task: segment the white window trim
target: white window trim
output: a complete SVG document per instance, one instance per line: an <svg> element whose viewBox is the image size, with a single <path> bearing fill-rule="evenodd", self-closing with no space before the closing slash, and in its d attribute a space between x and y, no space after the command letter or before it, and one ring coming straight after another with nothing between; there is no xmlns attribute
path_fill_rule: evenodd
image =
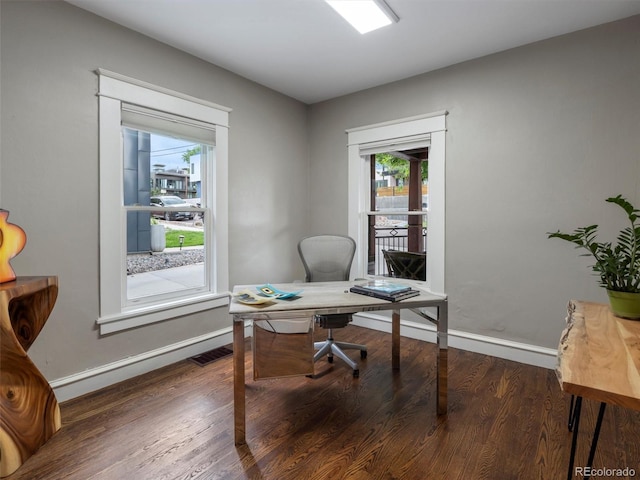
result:
<svg viewBox="0 0 640 480"><path fill-rule="evenodd" d="M228 130L230 109L216 104L102 69L98 69L99 83L99 142L100 168L100 313L97 321L101 334L107 334L227 305L229 301L228 250ZM126 307L126 234L123 208L114 208L114 204L122 207L123 191L121 120L121 103L128 103L181 116L216 125L216 156L215 169L211 176L215 186L211 206L215 214L214 234L209 248L215 265L209 292L166 302L133 307Z"/></svg>
<svg viewBox="0 0 640 480"><path fill-rule="evenodd" d="M424 144L429 146L429 193L427 241L428 246L426 287L434 293L445 293L445 137L447 112L444 111L355 128L347 130L348 138L348 159L349 163L348 232L358 243L351 276L363 278L371 276L367 273L367 251L363 246L367 245L368 216L371 209L370 203L369 160L362 157L369 154L372 150L389 151L389 147L397 144L410 145Z"/></svg>

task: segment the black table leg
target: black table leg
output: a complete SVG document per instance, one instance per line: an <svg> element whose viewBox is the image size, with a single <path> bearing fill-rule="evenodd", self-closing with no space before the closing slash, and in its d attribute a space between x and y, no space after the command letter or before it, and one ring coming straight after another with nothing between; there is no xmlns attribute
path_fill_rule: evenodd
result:
<svg viewBox="0 0 640 480"><path fill-rule="evenodd" d="M568 429L571 433L573 430L574 413L575 399L575 395L571 395L570 404L569 416L568 421Z"/></svg>
<svg viewBox="0 0 640 480"><path fill-rule="evenodd" d="M591 446L587 464L588 470L586 471L590 472L593 462L596 448L604 415L605 411L606 404L605 402L601 402L597 421ZM590 478L589 472L584 478Z"/></svg>
<svg viewBox="0 0 640 480"><path fill-rule="evenodd" d="M573 432L568 473L567 478L569 480L573 479L573 472L579 425L582 403L582 396L575 397L572 395L571 399L568 429ZM601 402L599 412L591 445L588 459L586 472L584 478L590 478L590 472L593 462L606 407L606 403Z"/></svg>
<svg viewBox="0 0 640 480"><path fill-rule="evenodd" d="M572 413L570 416L570 420L569 424L570 428L573 427L573 434L571 448L569 467L568 472L567 479L571 480L573 476L573 471L575 455L577 443L577 439L579 428L579 424L582 402L582 397L578 396L576 399L572 409Z"/></svg>

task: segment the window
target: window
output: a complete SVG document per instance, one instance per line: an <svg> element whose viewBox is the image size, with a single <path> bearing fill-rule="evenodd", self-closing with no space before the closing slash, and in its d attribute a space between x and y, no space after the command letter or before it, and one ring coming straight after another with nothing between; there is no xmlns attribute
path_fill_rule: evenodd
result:
<svg viewBox="0 0 640 480"><path fill-rule="evenodd" d="M358 245L354 262L354 276L387 275L387 268L382 250L397 250L426 256L426 271L420 274L430 290L436 292L444 292L444 219L445 130L446 112L355 128L348 131L349 183L352 187L349 192L349 234L356 239ZM388 200L385 196L395 197Z"/></svg>
<svg viewBox="0 0 640 480"><path fill-rule="evenodd" d="M198 99L103 70L99 70L100 174L100 315L98 322L102 335L225 305L228 301L228 277L227 150L229 109Z"/></svg>

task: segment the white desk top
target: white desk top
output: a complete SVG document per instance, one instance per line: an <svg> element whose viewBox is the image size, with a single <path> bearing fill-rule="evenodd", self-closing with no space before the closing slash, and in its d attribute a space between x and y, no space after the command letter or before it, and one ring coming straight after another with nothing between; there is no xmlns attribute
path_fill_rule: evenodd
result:
<svg viewBox="0 0 640 480"><path fill-rule="evenodd" d="M256 305L245 305L232 298L229 307L229 313L242 318L251 318L263 314L288 312L299 315L316 314L353 313L364 311L389 310L411 308L420 308L440 305L447 300L446 295L440 295L432 293L420 288L411 282L403 282L393 278L393 283L406 283L415 289L420 291L420 295L397 302L392 302L368 296L350 292L349 288L353 285L366 282L359 281L276 284L274 286L284 291L295 291L302 290L301 294L293 299L275 300L271 303ZM246 289L257 292L255 285L234 286L233 293L236 294Z"/></svg>

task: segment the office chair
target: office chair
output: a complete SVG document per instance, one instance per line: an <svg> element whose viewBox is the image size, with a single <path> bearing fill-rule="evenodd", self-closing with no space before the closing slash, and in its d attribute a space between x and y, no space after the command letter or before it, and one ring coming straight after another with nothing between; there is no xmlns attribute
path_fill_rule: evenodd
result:
<svg viewBox="0 0 640 480"><path fill-rule="evenodd" d="M298 250L305 269L307 282L338 281L349 280L350 271L356 247L355 241L348 236L334 235L321 235L304 238L298 243ZM333 355L337 356L350 366L356 379L359 375L359 369L357 363L352 360L344 353L343 349L358 349L363 360L367 355L367 346L335 341L333 335L333 330L337 328L344 328L351 320L352 314L335 314L333 315L316 315L315 320L320 327L328 330L328 336L326 341L314 342L314 347L317 351L314 356L313 361L315 362L326 355L329 363L333 363Z"/></svg>

